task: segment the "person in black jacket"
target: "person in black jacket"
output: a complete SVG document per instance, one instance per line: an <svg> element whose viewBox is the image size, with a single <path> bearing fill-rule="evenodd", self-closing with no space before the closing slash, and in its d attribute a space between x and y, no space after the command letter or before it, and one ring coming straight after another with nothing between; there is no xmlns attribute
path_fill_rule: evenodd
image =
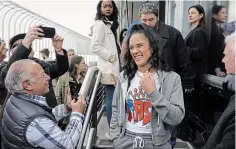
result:
<svg viewBox="0 0 236 149"><path fill-rule="evenodd" d="M205 67L205 63L207 62L205 57L207 54L207 45L208 47L207 40L208 42L207 37L205 23L205 13L204 8L200 5L194 5L189 8L188 11L189 22L191 26L191 30L185 39L185 43L191 60L193 70L196 76L194 80L194 90L190 96L188 96L189 98L185 100L185 106L186 112L185 117L183 121L180 126L179 135L179 137L183 140L188 140L189 136L194 137L196 136L191 136L191 133L189 133L189 129L191 126L191 130L195 130L196 127L192 127L191 122L189 123L188 115L189 111L193 112L195 114L199 114L201 108L201 103L204 104L199 95L200 95L200 76L203 72L207 71Z"/></svg>
<svg viewBox="0 0 236 149"><path fill-rule="evenodd" d="M207 48L207 38L205 24L205 13L204 8L200 5L194 5L189 8L189 13L188 11L189 17L189 22L191 25L191 30L185 39L185 43L188 51L189 51L191 61L193 70L194 71L196 76L195 81L196 79L195 84L200 81L199 80L200 74L204 72L204 64L202 64Z"/></svg>
<svg viewBox="0 0 236 149"><path fill-rule="evenodd" d="M225 37L223 34L223 29L221 28L221 24L225 22L227 18L226 9L224 6L216 5L215 4L212 8L212 16L211 29L208 31L211 31L211 35L209 49L209 69L211 74L214 75L220 76L222 77L226 75L224 65L221 60L222 60L223 56L223 52L225 45Z"/></svg>
<svg viewBox="0 0 236 149"><path fill-rule="evenodd" d="M185 90L185 92L191 92L193 89L194 82L193 81L195 76L192 70L188 52L185 45L184 40L181 34L178 30L171 26L165 24L158 20L158 8L153 4L149 2L144 2L141 6L139 10L140 16L140 22L152 27L153 27L162 38L161 45L163 50L162 53L167 63L172 70L178 73L181 77L182 85Z"/></svg>
<svg viewBox="0 0 236 149"><path fill-rule="evenodd" d="M54 48L55 48L56 56L56 63L52 63L43 61L36 58L31 57L29 58L33 60L36 62L41 65L41 66L50 77L49 86L50 91L46 94L44 95L46 98L47 104L52 108L54 108L57 104L56 98L53 90L52 83L52 79L57 78L64 74L66 72L67 72L69 67L67 53L62 47L63 42L63 38L57 35L55 35L55 36L52 40ZM41 36L43 35L43 31L39 26L35 26L30 28L27 34L19 34L11 38L9 45L10 49L10 53L12 53L12 54L8 62L0 71L0 80L4 81L8 70L12 63L13 63L18 60L24 59L28 59L28 57L30 54L32 49L31 46L32 42L36 39L41 39L43 38L38 36L42 35ZM5 96L4 100L7 99Z"/></svg>

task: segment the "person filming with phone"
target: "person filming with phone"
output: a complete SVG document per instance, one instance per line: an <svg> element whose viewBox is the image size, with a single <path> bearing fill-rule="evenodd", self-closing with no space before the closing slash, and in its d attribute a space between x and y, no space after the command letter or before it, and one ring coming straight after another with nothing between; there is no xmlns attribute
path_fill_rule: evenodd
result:
<svg viewBox="0 0 236 149"><path fill-rule="evenodd" d="M63 43L63 39L61 36L57 35L55 30L54 28L50 28L39 26L33 26L35 27L30 27L27 33L25 34L19 34L11 38L9 42L10 52L10 57L8 62L0 71L0 80L5 80L6 75L10 67L15 61L23 59L28 59L28 58L34 61L40 65L44 70L46 74L50 76L49 85L49 92L48 92L43 95L46 99L46 101L49 107L54 108L57 104L56 98L53 89L52 83L52 79L57 78L64 74L66 72L67 72L69 67L67 53L62 47ZM32 51L32 45L33 41L42 39L45 38L51 38L52 40L52 44L54 48L56 57L56 62L51 62L53 63L43 61L38 59L31 56L30 55ZM9 98L3 97L1 97L5 100Z"/></svg>
<svg viewBox="0 0 236 149"><path fill-rule="evenodd" d="M57 148L64 149L73 149L75 148L80 137L84 117L83 114L86 104L84 96L80 95L77 99L68 100L67 104L59 105L53 109L48 106L45 97L42 96L48 92L49 92L49 82L50 78L39 64L32 60L26 59L22 60L18 60L11 65L7 73L5 80L5 84L8 91L12 94L8 100L4 109L1 131L2 137L1 141L2 143L1 149L24 148L42 148L53 149ZM58 120L70 112L72 111L68 125L63 132L57 124Z"/></svg>

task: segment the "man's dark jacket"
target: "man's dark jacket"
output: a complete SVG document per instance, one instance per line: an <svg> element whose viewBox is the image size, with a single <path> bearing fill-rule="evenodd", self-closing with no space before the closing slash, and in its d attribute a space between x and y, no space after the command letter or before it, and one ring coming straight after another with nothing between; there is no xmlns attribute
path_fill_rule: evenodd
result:
<svg viewBox="0 0 236 149"><path fill-rule="evenodd" d="M161 22L159 22L159 26L158 27L157 32L162 39L161 44L161 46L163 50L163 55L170 68L174 71L178 73L181 77L182 84L183 88L192 88L194 84L194 79L195 75L192 69L189 55L189 51L186 49L185 42L181 34L178 30L171 26L165 24Z"/></svg>
<svg viewBox="0 0 236 149"><path fill-rule="evenodd" d="M53 92L52 79L53 79L57 78L64 74L64 73L68 71L69 66L67 54L66 50L62 50L64 51L64 55L60 55L56 53L56 62L47 62L40 60L36 58L30 58L33 60L37 63L40 64L43 69L44 69L45 73L49 75L51 79L50 78L49 85L49 92L43 97L46 97L47 104L52 108L54 108L57 104L57 102L54 91ZM20 45L15 51L10 58L7 64L5 64L5 66L1 68L0 73L0 80L4 81L8 70L12 63L13 63L18 60L24 59L28 59L28 57L31 51L24 46L25 45ZM1 97L1 100L7 100L9 96L8 94L8 97Z"/></svg>
<svg viewBox="0 0 236 149"><path fill-rule="evenodd" d="M233 96L224 112L221 116L212 132L210 137L207 142L202 148L203 149L235 149L235 96Z"/></svg>

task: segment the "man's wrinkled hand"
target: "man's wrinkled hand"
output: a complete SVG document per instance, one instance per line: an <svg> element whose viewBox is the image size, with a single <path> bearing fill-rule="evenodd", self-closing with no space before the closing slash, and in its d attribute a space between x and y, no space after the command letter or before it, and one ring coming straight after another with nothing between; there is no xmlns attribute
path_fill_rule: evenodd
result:
<svg viewBox="0 0 236 149"><path fill-rule="evenodd" d="M72 113L73 112L78 112L82 114L83 114L84 110L85 110L86 104L85 99L83 95L81 95L79 96L77 102L74 98L71 102Z"/></svg>
<svg viewBox="0 0 236 149"><path fill-rule="evenodd" d="M0 55L4 55L3 54L6 44L5 42L1 42L0 49Z"/></svg>
<svg viewBox="0 0 236 149"><path fill-rule="evenodd" d="M221 77L227 76L226 75L226 73L221 70L221 68L215 68L215 70L216 76Z"/></svg>
<svg viewBox="0 0 236 149"><path fill-rule="evenodd" d="M188 88L184 89L184 92L187 94L189 94L193 92L194 90L194 88Z"/></svg>

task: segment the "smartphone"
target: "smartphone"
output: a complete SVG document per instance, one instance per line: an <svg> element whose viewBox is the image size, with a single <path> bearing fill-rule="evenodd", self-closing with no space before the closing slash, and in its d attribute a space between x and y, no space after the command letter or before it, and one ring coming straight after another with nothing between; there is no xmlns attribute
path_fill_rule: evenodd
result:
<svg viewBox="0 0 236 149"><path fill-rule="evenodd" d="M79 90L76 82L69 82L70 91L71 93L72 99L75 99L77 101L79 96L79 94L78 96Z"/></svg>
<svg viewBox="0 0 236 149"><path fill-rule="evenodd" d="M43 26L40 27L43 31L44 36L38 36L40 37L49 38L53 38L54 37L56 32L55 29L56 28L46 27L41 27Z"/></svg>

